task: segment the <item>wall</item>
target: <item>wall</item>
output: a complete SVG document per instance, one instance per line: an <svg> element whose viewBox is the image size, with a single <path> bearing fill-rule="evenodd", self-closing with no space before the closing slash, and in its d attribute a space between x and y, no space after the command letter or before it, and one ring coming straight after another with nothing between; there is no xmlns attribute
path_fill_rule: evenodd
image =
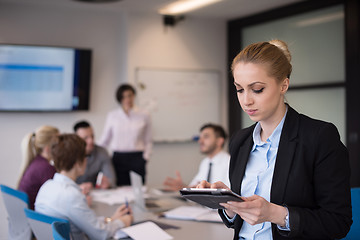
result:
<svg viewBox="0 0 360 240"><path fill-rule="evenodd" d="M161 17L148 15L117 12L106 12L90 9L67 9L49 4L41 6L34 6L30 4L11 1L1 3L0 14L0 43L11 43L40 44L81 47L93 49L93 60L92 73L90 111L71 113L0 113L0 130L1 134L0 143L0 183L15 187L18 178L21 154L20 149L20 142L23 136L43 124L48 124L56 126L63 132L70 132L74 122L81 119L87 119L91 121L95 129L96 136L100 136L106 113L117 105L113 97L114 91L119 84L126 81L133 82L135 67L158 67L204 69L215 69L221 71L223 83L222 92L223 106L222 122L226 124L225 90L226 36L225 21L204 19L186 19L173 28L164 29ZM179 169L182 173L185 182L189 182L196 171L202 157L198 150L197 144L193 142L185 143L163 144L154 144L154 152L148 167L148 183L152 186L160 186L165 177ZM0 239L6 239L7 225L5 210L0 197Z"/></svg>
<svg viewBox="0 0 360 240"><path fill-rule="evenodd" d="M129 17L129 34L128 38L129 46L128 66L129 82L135 81L135 71L137 67L182 69L213 69L221 71L222 86L220 90L222 93L222 104L221 106L225 106L226 97L225 93L226 85L225 79L226 47L225 37L226 33L225 22L217 20L187 18L173 27L165 27L162 23L162 18L158 15L153 16L141 14L131 14ZM196 172L199 161L204 157L199 154L197 143L190 143L164 144L155 144L154 148L154 152L148 166L149 175L148 179L150 184L160 185L168 173L174 173L175 169L179 169L185 182L189 182ZM227 113L225 112L227 108L222 107L222 122L225 127ZM166 91L169 89L162 89Z"/></svg>

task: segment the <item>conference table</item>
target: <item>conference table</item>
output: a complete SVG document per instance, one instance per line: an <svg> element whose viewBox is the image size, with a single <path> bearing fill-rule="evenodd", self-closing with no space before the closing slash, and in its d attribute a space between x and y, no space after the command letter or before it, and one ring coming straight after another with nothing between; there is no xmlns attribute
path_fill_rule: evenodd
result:
<svg viewBox="0 0 360 240"><path fill-rule="evenodd" d="M187 220L178 220L166 218L162 216L161 212L154 212L150 210L143 209L133 202L129 203L133 211L134 217L134 223L148 221L156 222L161 227L165 227L164 231L171 235L175 240L190 239L198 239L215 240L222 239L224 240L233 238L233 230L226 227L223 223L213 222L207 222ZM91 208L100 216L111 216L120 204L108 204L101 202L93 201ZM178 193L155 197L161 201L159 202L169 202L174 207L188 205L192 206L196 204L191 202L182 200Z"/></svg>

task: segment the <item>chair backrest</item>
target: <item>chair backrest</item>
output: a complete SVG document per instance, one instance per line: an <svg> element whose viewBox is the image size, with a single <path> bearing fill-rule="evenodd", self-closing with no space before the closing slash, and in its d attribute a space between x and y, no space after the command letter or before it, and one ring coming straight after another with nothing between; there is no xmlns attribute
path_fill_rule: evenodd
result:
<svg viewBox="0 0 360 240"><path fill-rule="evenodd" d="M352 211L353 223L349 232L345 238L343 239L350 240L356 240L360 238L360 188L353 188L351 189L351 193Z"/></svg>
<svg viewBox="0 0 360 240"><path fill-rule="evenodd" d="M52 223L52 229L54 240L70 240L70 226L68 223L62 222L57 222L57 221Z"/></svg>
<svg viewBox="0 0 360 240"><path fill-rule="evenodd" d="M56 221L59 222L64 222L68 224L70 223L67 220L59 218L53 217L37 212L34 211L30 209L25 209L25 213L28 221L33 232L37 240L46 240L53 239L52 226L51 224Z"/></svg>
<svg viewBox="0 0 360 240"><path fill-rule="evenodd" d="M28 223L24 210L28 208L29 203L28 196L26 193L19 191L4 185L0 185L2 195L3 199L8 215L8 240L18 240L22 239L27 240L31 239L32 235L31 229Z"/></svg>

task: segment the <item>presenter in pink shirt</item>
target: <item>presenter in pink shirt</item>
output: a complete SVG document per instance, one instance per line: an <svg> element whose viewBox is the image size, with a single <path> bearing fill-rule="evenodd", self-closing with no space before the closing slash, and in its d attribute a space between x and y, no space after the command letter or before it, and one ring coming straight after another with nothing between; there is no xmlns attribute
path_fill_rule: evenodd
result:
<svg viewBox="0 0 360 240"><path fill-rule="evenodd" d="M113 156L112 160L114 165L114 169L116 173L117 183L118 186L125 185L130 185L129 171L134 171L141 175L145 184L146 168L146 163L149 159L152 148L151 120L149 114L137 108L134 104L136 92L132 86L128 84L123 84L117 89L116 98L120 105L120 107L108 113L103 132L98 145L108 148L113 152Z"/></svg>

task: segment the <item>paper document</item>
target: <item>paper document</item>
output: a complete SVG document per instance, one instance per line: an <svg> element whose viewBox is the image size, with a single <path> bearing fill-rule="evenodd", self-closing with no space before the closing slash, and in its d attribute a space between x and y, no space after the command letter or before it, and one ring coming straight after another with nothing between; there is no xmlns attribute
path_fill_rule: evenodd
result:
<svg viewBox="0 0 360 240"><path fill-rule="evenodd" d="M168 211L163 214L167 218L183 220L208 221L213 222L223 222L218 214L217 210L215 210L199 206L181 206L174 209Z"/></svg>
<svg viewBox="0 0 360 240"><path fill-rule="evenodd" d="M130 237L125 233L126 232L121 231L121 229L117 230L113 237L113 239L121 239Z"/></svg>
<svg viewBox="0 0 360 240"><path fill-rule="evenodd" d="M174 238L159 227L154 223L149 221L146 222L142 223L119 230L114 236L115 240L125 236L124 233L131 237L134 240L170 240Z"/></svg>
<svg viewBox="0 0 360 240"><path fill-rule="evenodd" d="M99 202L105 203L110 205L117 204L121 204L125 203L126 198L129 202L134 201L134 195L132 190L131 187L119 187L121 188L111 189L96 189L91 191L90 194L93 200Z"/></svg>
<svg viewBox="0 0 360 240"><path fill-rule="evenodd" d="M127 198L128 202L133 202L135 197L134 194L133 190L131 186L126 186L124 187L119 187L115 189L95 189L90 192L90 194L93 200L99 202L105 203L110 205L119 204L124 204ZM141 188L144 192L147 190L146 187ZM146 194L144 194L144 197L146 198L149 196Z"/></svg>

